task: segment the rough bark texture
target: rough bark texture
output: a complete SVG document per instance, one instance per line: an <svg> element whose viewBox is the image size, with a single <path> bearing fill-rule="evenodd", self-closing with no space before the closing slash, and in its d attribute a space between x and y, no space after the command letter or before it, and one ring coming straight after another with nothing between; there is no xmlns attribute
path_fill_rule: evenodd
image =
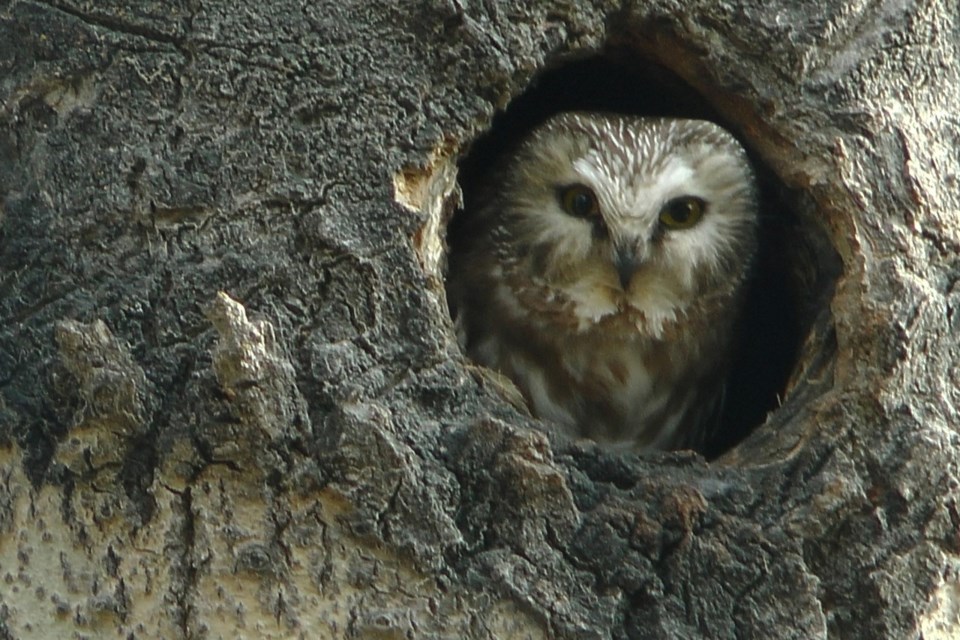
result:
<svg viewBox="0 0 960 640"><path fill-rule="evenodd" d="M956 1L799 3L788 0L604 2L175 2L6 0L0 11L0 638L951 638L960 636L960 340L960 133L960 23ZM814 246L806 261L788 253L800 298L833 293L808 330L781 407L738 446L710 464L692 453L621 457L547 436L489 378L466 364L455 343L442 289L444 225L456 202L457 161L477 134L548 65L615 51L618 58L663 65L697 90L781 186L801 244ZM822 283L829 250L815 247L820 233L839 254L843 272L834 289Z"/></svg>

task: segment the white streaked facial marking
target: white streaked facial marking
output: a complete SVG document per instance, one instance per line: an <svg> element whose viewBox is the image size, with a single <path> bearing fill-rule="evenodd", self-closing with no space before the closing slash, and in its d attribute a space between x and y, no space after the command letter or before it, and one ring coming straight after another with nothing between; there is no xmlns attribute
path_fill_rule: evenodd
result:
<svg viewBox="0 0 960 640"><path fill-rule="evenodd" d="M542 274L547 285L572 302L581 328L628 309L642 313L651 331L660 332L664 323L674 321L696 296L700 274L720 269L724 254L734 250L739 236L751 235L755 219L751 178L742 150L724 130L705 122L691 123L707 137L707 142L688 143L678 136L678 122L654 122L645 128L631 129L624 124L605 130L598 129L594 123L571 116L572 125L580 124L586 138L578 144L561 144L556 147L569 154L558 165L552 153L542 158L544 166L523 172L528 200L521 203L526 220L523 226L533 231L533 243L551 247ZM563 210L554 193L559 185L582 184L593 190L599 202L606 239L596 237L593 221L573 217ZM660 210L673 199L691 196L702 199L708 209L702 220L690 229L663 231L659 221ZM612 256L614 242L633 246L641 263L634 280L622 290ZM542 135L549 140L552 129ZM594 144L596 138L608 144Z"/></svg>

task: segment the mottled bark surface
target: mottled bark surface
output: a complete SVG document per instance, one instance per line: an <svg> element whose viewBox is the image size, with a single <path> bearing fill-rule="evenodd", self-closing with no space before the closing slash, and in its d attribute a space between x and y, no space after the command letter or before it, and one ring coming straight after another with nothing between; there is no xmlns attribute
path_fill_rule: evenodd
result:
<svg viewBox="0 0 960 640"><path fill-rule="evenodd" d="M602 3L423 2L5 2L0 15L0 638L916 638L952 638L960 634L960 433L960 189L960 23L956 1L795 3L788 0ZM501 110L545 68L592 56L602 64L662 65L696 90L702 103L747 143L777 191L771 220L788 220L779 259L805 335L781 403L745 441L710 463L691 453L620 457L546 436L500 384L462 360L445 306L442 282L444 228L457 202L457 162ZM656 81L624 92L661 94Z"/></svg>

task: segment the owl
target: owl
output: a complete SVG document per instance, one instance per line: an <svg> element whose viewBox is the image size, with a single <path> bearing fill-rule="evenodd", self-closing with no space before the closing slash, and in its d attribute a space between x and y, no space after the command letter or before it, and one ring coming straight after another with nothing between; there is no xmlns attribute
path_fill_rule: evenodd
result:
<svg viewBox="0 0 960 640"><path fill-rule="evenodd" d="M757 244L758 198L755 177L744 150L729 132L708 121L638 117L596 113L560 113L533 130L491 173L482 196L466 205L451 243L446 290L462 346L472 360L513 380L535 415L574 437L589 438L609 448L635 450L697 448L714 432L723 403L725 380L735 345L736 325Z"/></svg>

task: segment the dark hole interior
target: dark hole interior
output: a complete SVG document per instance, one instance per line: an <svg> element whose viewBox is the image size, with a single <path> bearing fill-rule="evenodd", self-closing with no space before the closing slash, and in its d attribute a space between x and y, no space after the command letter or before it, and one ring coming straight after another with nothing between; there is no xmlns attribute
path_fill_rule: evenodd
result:
<svg viewBox="0 0 960 640"><path fill-rule="evenodd" d="M779 406L798 355L799 346L812 321L812 312L801 308L812 297L795 275L790 256L802 223L791 204L792 196L768 169L751 154L760 182L762 205L760 249L741 324L741 348L729 376L725 407L717 437L702 452L710 459L737 444ZM604 55L566 63L542 72L529 89L512 101L506 110L496 116L489 131L475 141L460 162L460 181L465 202L469 204L484 180L487 168L538 123L558 112L576 110L604 111L636 115L696 118L715 121L737 135L736 124L718 116L707 99L662 66L621 55ZM454 215L447 230L450 251L456 251L460 216Z"/></svg>

